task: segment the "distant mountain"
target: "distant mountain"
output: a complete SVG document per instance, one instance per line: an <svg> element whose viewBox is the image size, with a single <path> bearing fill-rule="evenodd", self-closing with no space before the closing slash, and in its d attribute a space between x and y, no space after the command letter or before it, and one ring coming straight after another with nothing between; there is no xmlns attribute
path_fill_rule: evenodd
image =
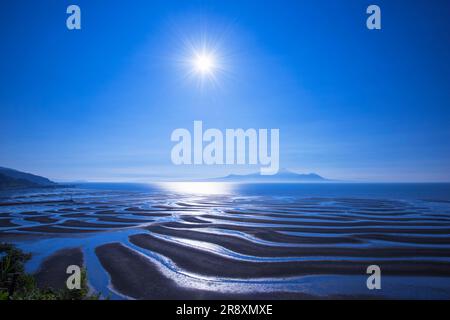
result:
<svg viewBox="0 0 450 320"><path fill-rule="evenodd" d="M22 172L12 169L0 167L0 189L24 188L39 187L43 187L56 186L57 184L46 178L39 176L27 173Z"/></svg>
<svg viewBox="0 0 450 320"><path fill-rule="evenodd" d="M265 176L258 173L251 174L245 175L229 175L225 177L209 179L209 181L228 182L320 182L331 181L315 173L303 174L298 174L285 169L281 169L277 174L269 176Z"/></svg>

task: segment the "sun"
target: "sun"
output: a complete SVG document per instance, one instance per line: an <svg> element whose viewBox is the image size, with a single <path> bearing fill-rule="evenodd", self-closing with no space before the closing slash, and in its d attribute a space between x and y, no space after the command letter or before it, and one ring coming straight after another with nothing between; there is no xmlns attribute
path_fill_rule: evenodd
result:
<svg viewBox="0 0 450 320"><path fill-rule="evenodd" d="M207 37L204 35L194 40L189 37L182 37L180 43L180 47L173 52L179 52L174 59L181 71L183 79L195 84L202 90L207 88L212 89L222 89L224 81L228 79L230 74L230 60L229 49L226 48L224 41L219 39L213 40L216 37Z"/></svg>
<svg viewBox="0 0 450 320"><path fill-rule="evenodd" d="M195 71L200 74L204 75L211 74L213 73L216 66L215 58L212 54L208 53L202 53L200 54L196 54L193 60L193 66Z"/></svg>
<svg viewBox="0 0 450 320"><path fill-rule="evenodd" d="M188 75L193 78L196 78L200 86L200 87L204 87L207 83L218 85L219 76L223 74L224 68L223 70L222 59L218 52L218 51L203 44L202 48L195 48L193 47L190 55L190 59L188 59Z"/></svg>

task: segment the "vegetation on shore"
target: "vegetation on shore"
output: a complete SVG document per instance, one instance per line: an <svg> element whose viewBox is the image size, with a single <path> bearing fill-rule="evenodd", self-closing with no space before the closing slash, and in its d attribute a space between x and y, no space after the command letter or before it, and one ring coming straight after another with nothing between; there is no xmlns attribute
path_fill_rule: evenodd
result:
<svg viewBox="0 0 450 320"><path fill-rule="evenodd" d="M3 167L0 166L0 190L4 190L22 188L50 187L55 187L59 185L44 177L38 176L33 174L27 173L12 169Z"/></svg>
<svg viewBox="0 0 450 320"><path fill-rule="evenodd" d="M90 295L87 283L87 274L86 269L83 269L81 275L81 289L68 290L70 289L57 290L50 288L41 289L37 286L35 278L31 275L26 273L24 266L27 261L31 258L31 254L25 253L13 245L5 243L0 243L0 300L86 300L99 299L99 295Z"/></svg>

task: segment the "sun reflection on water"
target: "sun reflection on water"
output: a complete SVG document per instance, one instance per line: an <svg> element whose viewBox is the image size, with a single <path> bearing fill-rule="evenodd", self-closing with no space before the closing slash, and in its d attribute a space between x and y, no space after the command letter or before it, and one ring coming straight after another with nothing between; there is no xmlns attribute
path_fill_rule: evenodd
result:
<svg viewBox="0 0 450 320"><path fill-rule="evenodd" d="M160 184L161 187L169 191L179 193L185 194L204 195L218 195L229 194L233 191L232 184L228 183L214 182L165 182Z"/></svg>

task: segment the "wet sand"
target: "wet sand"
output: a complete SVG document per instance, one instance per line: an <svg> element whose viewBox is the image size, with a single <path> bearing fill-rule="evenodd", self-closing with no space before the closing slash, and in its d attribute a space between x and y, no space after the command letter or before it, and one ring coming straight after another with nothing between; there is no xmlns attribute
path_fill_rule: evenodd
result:
<svg viewBox="0 0 450 320"><path fill-rule="evenodd" d="M367 266L377 264L382 268L385 275L425 275L431 273L441 276L450 276L450 263L421 261L395 261L383 262L375 260L354 261L341 261L337 259L325 258L319 261L260 262L253 262L227 258L207 251L163 240L147 234L140 234L129 237L133 244L158 253L167 256L181 268L190 272L203 275L246 279L251 278L266 278L287 277L318 274L335 274L360 275L365 274ZM369 250L366 256L371 257Z"/></svg>
<svg viewBox="0 0 450 320"><path fill-rule="evenodd" d="M45 288L62 289L66 288L66 282L70 274L66 274L67 267L71 265L76 265L83 268L83 256L82 252L80 248L72 248L58 251L44 261L35 275L37 281L37 285L41 288Z"/></svg>
<svg viewBox="0 0 450 320"><path fill-rule="evenodd" d="M44 224L54 223L58 221L57 219L52 218L44 216L38 216L34 217L30 217L24 218L24 220L32 222L36 222Z"/></svg>
<svg viewBox="0 0 450 320"><path fill-rule="evenodd" d="M1 208L0 221L0 239L17 243L42 253L39 241L49 246L48 256L37 274L40 286L59 286L68 278L65 269L68 264L84 263L79 246L95 261L91 275L109 277L116 293L140 299L279 299L308 299L318 297L304 292L304 286L296 284L297 279L330 277L363 279L360 285L364 291L367 266L374 264L381 267L383 275L397 277L415 277L428 280L432 288L434 279L450 279L450 206L445 202L412 202L396 200L338 198L283 198L211 196L196 197L172 195L90 191L82 191L72 201L57 200L58 195L35 194L15 197ZM191 274L208 284L201 290L191 283L179 283L180 275ZM236 288L251 288L249 293L226 293L214 289L216 282ZM342 298L362 297L350 290ZM309 285L312 289L324 287L324 282ZM449 298L450 290L439 294ZM255 282L262 289L254 290ZM325 294L320 298L338 296ZM153 261L155 253L159 262ZM95 288L107 292L106 288Z"/></svg>
<svg viewBox="0 0 450 320"><path fill-rule="evenodd" d="M11 222L12 219L0 219L0 227L15 227L19 225L16 224Z"/></svg>
<svg viewBox="0 0 450 320"><path fill-rule="evenodd" d="M216 223L212 224L186 224L178 222L170 222L162 224L162 225L169 228L185 230L204 228L213 228L221 230L225 230L238 231L246 233L262 240L284 243L299 244L322 244L326 243L330 244L347 243L361 243L364 242L347 235L320 237L314 237L297 235L293 236L279 233L285 231L290 231L295 232L299 230L295 228L272 227L268 228L266 227L252 226L225 224Z"/></svg>
<svg viewBox="0 0 450 320"><path fill-rule="evenodd" d="M146 230L159 234L188 239L213 243L235 252L251 256L270 257L297 257L320 256L339 256L350 257L352 256L365 257L369 256L367 248L327 246L329 247L308 247L304 246L292 247L288 247L263 245L244 239L229 235L217 234L184 230L178 230L166 228L159 226L151 226ZM425 257L450 257L450 249L421 248L405 247L390 247L388 248L374 248L370 250L370 257L414 257L419 255Z"/></svg>
<svg viewBox="0 0 450 320"><path fill-rule="evenodd" d="M163 275L156 266L147 259L127 248L119 243L114 243L97 247L96 253L103 267L107 270L111 277L111 284L117 290L130 297L137 299L171 299L175 300L179 299L183 300L216 299L263 299L313 299L317 297L300 293L290 292L262 293L243 293L239 294L225 293L196 289L190 289L179 285L173 280ZM127 269L126 273L122 272Z"/></svg>
<svg viewBox="0 0 450 320"><path fill-rule="evenodd" d="M89 233L100 232L103 230L99 229L86 229L66 228L62 228L55 226L36 226L34 227L26 227L20 228L20 231L25 231L35 233L47 234L47 235L55 233L58 234L70 234Z"/></svg>

